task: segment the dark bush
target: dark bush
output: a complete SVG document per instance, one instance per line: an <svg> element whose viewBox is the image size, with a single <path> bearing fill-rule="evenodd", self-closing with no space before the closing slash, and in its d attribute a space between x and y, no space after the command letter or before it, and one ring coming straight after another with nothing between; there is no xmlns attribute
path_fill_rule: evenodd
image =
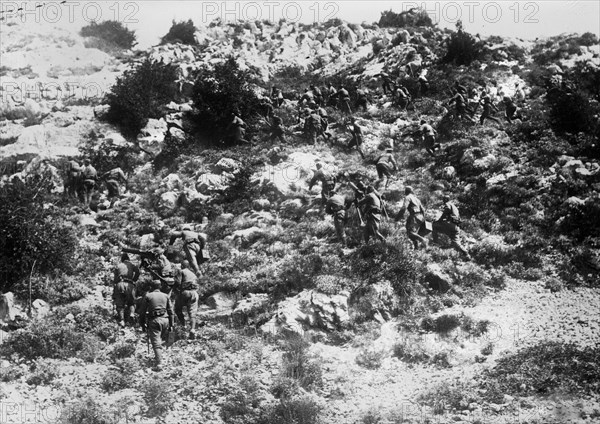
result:
<svg viewBox="0 0 600 424"><path fill-rule="evenodd" d="M311 355L308 351L310 344L303 338L299 336L294 336L283 341L283 355L282 376L296 380L300 386L306 390L314 390L323 386L322 377L322 371L318 356Z"/></svg>
<svg viewBox="0 0 600 424"><path fill-rule="evenodd" d="M251 128L258 123L257 111L260 110L260 102L256 94L251 88L248 82L251 77L251 72L240 70L238 65L234 58L230 57L226 62L215 65L213 69L205 68L200 71L195 83L192 98L198 112L194 117L196 130L203 136L214 141L225 140L227 135L227 129L232 119L231 114L236 111L248 126L247 139L251 138L252 134Z"/></svg>
<svg viewBox="0 0 600 424"><path fill-rule="evenodd" d="M135 137L146 124L149 118L161 118L162 107L174 99L177 94L177 88L175 82L177 78L177 71L175 66L161 64L148 59L135 68L124 72L122 76L118 78L105 100L111 106L106 116L107 121L120 127L123 134L128 137Z"/></svg>
<svg viewBox="0 0 600 424"><path fill-rule="evenodd" d="M354 275L359 277L365 284L375 284L381 281L386 280L390 281L394 289L398 295L406 299L410 299L417 294L422 273L421 266L413 259L413 255L402 245L398 245L386 243L377 243L359 247L349 258L350 266Z"/></svg>
<svg viewBox="0 0 600 424"><path fill-rule="evenodd" d="M470 34L463 30L462 22L459 21L456 26L457 30L451 34L450 38L447 40L446 53L442 60L445 63L452 63L455 65L468 65L479 57L481 50L481 42L479 42Z"/></svg>
<svg viewBox="0 0 600 424"><path fill-rule="evenodd" d="M172 25L169 31L166 35L161 38L161 44L176 43L181 43L191 45L198 45L195 37L195 33L197 29L190 18L187 22L185 21L175 22L173 19Z"/></svg>
<svg viewBox="0 0 600 424"><path fill-rule="evenodd" d="M0 252L0 287L3 292L10 290L13 285L28 278L32 272L43 275L52 275L62 271L69 272L74 268L78 241L73 231L66 227L59 210L55 208L45 208L44 203L58 203L58 201L50 192L52 185L50 179L42 176L38 181L31 180L24 183L18 180L0 187Z"/></svg>
<svg viewBox="0 0 600 424"><path fill-rule="evenodd" d="M433 22L425 10L418 8L412 8L412 9L398 13L396 13L390 10L382 12L378 25L381 27L395 27L400 28L402 27L433 26Z"/></svg>
<svg viewBox="0 0 600 424"><path fill-rule="evenodd" d="M79 147L82 156L90 159L91 163L95 168L101 174L117 167L121 167L125 173L129 172L142 163L139 157L139 151L131 145L124 146L119 144L115 144L112 139L106 138L92 130L83 140Z"/></svg>
<svg viewBox="0 0 600 424"><path fill-rule="evenodd" d="M290 423L307 424L315 424L319 423L318 417L321 409L320 405L312 398L307 396L295 396L295 397L283 399L278 403L270 407L266 408L260 419L259 423L270 424Z"/></svg>
<svg viewBox="0 0 600 424"><path fill-rule="evenodd" d="M28 299L31 294L31 299L41 299L46 301L52 305L61 305L73 302L81 299L91 292L91 288L82 282L81 276L72 276L62 275L52 278L48 276L41 276L37 275L30 279L22 279L13 286L12 290L19 299ZM30 282L31 284L31 293L30 291Z"/></svg>
<svg viewBox="0 0 600 424"><path fill-rule="evenodd" d="M105 21L99 24L93 22L89 25L82 28L79 34L84 37L96 37L108 43L109 47L113 46L124 49L130 49L137 44L136 40L136 36L134 32L125 28L121 22L115 21Z"/></svg>
<svg viewBox="0 0 600 424"><path fill-rule="evenodd" d="M98 403L91 397L88 397L72 404L66 408L63 414L61 414L61 423L66 424L116 424L121 420L113 411L109 410Z"/></svg>
<svg viewBox="0 0 600 424"><path fill-rule="evenodd" d="M547 92L546 99L550 106L550 122L554 131L558 133L567 133L590 132L595 121L594 115L594 111L587 95L582 91L574 87L565 86L561 87L554 87Z"/></svg>

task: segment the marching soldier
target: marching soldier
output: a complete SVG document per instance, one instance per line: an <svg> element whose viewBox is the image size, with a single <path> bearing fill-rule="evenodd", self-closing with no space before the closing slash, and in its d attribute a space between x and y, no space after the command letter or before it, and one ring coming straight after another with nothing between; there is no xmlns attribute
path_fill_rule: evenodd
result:
<svg viewBox="0 0 600 424"><path fill-rule="evenodd" d="M195 314L197 310L199 297L198 292L199 286L197 276L190 268L190 264L186 259L182 263L182 268L181 273L175 287L177 295L175 303L175 313L183 327L185 327L186 320L183 312L183 308L186 308L188 317L190 324L190 335L193 336L195 332L196 324L196 318Z"/></svg>
<svg viewBox="0 0 600 424"><path fill-rule="evenodd" d="M460 218L459 211L453 202L451 202L449 196L446 195L442 197L443 204L441 217L438 220L433 222L432 229L432 237L434 242L437 243L439 238L439 234L443 234L449 237L452 245L456 250L463 254L469 261L471 257L465 248L461 244L459 240L459 232Z"/></svg>
<svg viewBox="0 0 600 424"><path fill-rule="evenodd" d="M397 163L393 155L393 148L386 148L385 153L378 158L376 162L376 168L378 175L379 179L377 183L377 188L379 188L383 185L384 189L388 189L387 188L389 181L392 172L396 172L398 168Z"/></svg>
<svg viewBox="0 0 600 424"><path fill-rule="evenodd" d="M127 322L133 324L136 299L136 289L135 284L140 276L139 268L129 261L129 257L126 253L121 255L121 261L116 267L114 272L113 291L112 297L116 307L118 320L121 327L124 327Z"/></svg>
<svg viewBox="0 0 600 424"><path fill-rule="evenodd" d="M167 339L168 332L173 331L174 321L174 311L170 296L161 291L161 285L159 281L153 281L151 284L151 291L144 296L142 301L140 313L140 323L142 330L147 332L148 339L152 345L155 356L156 370L162 370L162 341Z"/></svg>
<svg viewBox="0 0 600 424"><path fill-rule="evenodd" d="M105 179L106 184L108 191L108 198L110 199L120 196L120 183L126 184L127 180L126 176L120 167L118 167L109 171L102 175L102 178Z"/></svg>
<svg viewBox="0 0 600 424"><path fill-rule="evenodd" d="M86 158L84 161L84 166L82 170L83 187L84 199L84 204L89 207L93 192L96 186L97 178L97 172L95 168L91 165L90 160Z"/></svg>
<svg viewBox="0 0 600 424"><path fill-rule="evenodd" d="M351 117L350 120L352 127L350 130L352 137L348 144L348 147L351 148L355 147L363 159L365 159L364 151L362 147L363 143L363 135L362 128L358 125L355 117Z"/></svg>
<svg viewBox="0 0 600 424"><path fill-rule="evenodd" d="M345 225L347 218L347 206L345 197L332 190L330 193L331 197L327 200L326 213L331 214L334 220L334 224L338 241L345 247L347 247L347 240L345 230Z"/></svg>
<svg viewBox="0 0 600 424"><path fill-rule="evenodd" d="M385 238L379 231L382 209L382 202L380 197L373 186L368 186L366 192L363 198L358 201L358 207L362 208L362 213L366 222L363 235L365 243L367 245L371 236L382 242Z"/></svg>
<svg viewBox="0 0 600 424"><path fill-rule="evenodd" d="M412 242L415 249L419 249L419 241L425 249L428 245L427 240L419 235L418 233L421 226L425 220L425 211L419 199L414 194L413 188L410 186L405 186L405 193L406 196L402 207L395 220L403 219L407 210L409 215L406 221L406 228L408 237Z"/></svg>
<svg viewBox="0 0 600 424"><path fill-rule="evenodd" d="M323 205L325 205L329 196L331 191L335 189L336 180L335 176L323 168L322 163L318 162L316 165L317 170L312 178L309 183L309 192L315 184L320 181L322 185L321 197L323 201Z"/></svg>
<svg viewBox="0 0 600 424"><path fill-rule="evenodd" d="M182 238L184 243L183 248L188 262L195 273L199 273L200 269L198 263L197 258L201 252L201 250L205 248L206 240L201 234L191 230L191 226L185 225L181 231L174 231L170 233L170 238L169 245L173 245L173 244L177 238Z"/></svg>

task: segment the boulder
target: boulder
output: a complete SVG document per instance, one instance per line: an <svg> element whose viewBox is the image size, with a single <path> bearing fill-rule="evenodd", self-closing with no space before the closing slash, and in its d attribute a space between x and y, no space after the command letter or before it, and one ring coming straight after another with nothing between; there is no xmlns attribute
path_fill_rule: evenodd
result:
<svg viewBox="0 0 600 424"><path fill-rule="evenodd" d="M81 227L100 227L100 226L96 220L91 216L87 214L82 214L77 216L77 225Z"/></svg>
<svg viewBox="0 0 600 424"><path fill-rule="evenodd" d="M237 294L226 292L218 292L208 297L205 303L211 308L219 310L228 309L232 309L235 305L238 300Z"/></svg>
<svg viewBox="0 0 600 424"><path fill-rule="evenodd" d="M232 314L234 321L239 325L248 325L253 323L252 318L263 311L269 305L269 298L268 294L260 293L256 294L250 293L236 304Z"/></svg>
<svg viewBox="0 0 600 424"><path fill-rule="evenodd" d="M128 141L119 133L117 132L112 132L105 135L105 139L110 142L113 146L125 147L129 145Z"/></svg>
<svg viewBox="0 0 600 424"><path fill-rule="evenodd" d="M158 207L163 213L167 212L171 212L178 208L178 200L180 196L179 192L172 191L168 191L161 194L159 202Z"/></svg>
<svg viewBox="0 0 600 424"><path fill-rule="evenodd" d="M427 264L424 280L429 286L433 290L443 293L448 292L452 287L452 278L442 270L439 264Z"/></svg>
<svg viewBox="0 0 600 424"><path fill-rule="evenodd" d="M487 170L496 163L496 158L493 154L489 154L481 158L474 160L472 164L473 168L482 172Z"/></svg>
<svg viewBox="0 0 600 424"><path fill-rule="evenodd" d="M584 206L586 201L583 199L579 198L575 196L571 196L563 203L567 206L575 208L579 207Z"/></svg>
<svg viewBox="0 0 600 424"><path fill-rule="evenodd" d="M292 218L296 218L301 217L304 213L304 208L303 204L302 199L297 198L295 199L289 199L285 201L280 204L280 214L284 217Z"/></svg>
<svg viewBox="0 0 600 424"><path fill-rule="evenodd" d="M166 189L169 191L181 190L183 188L183 184L181 178L176 174L173 173L168 175L161 181L160 186L161 187Z"/></svg>
<svg viewBox="0 0 600 424"><path fill-rule="evenodd" d="M158 155L162 150L165 137L168 129L166 121L162 118L159 120L150 118L146 125L140 132L137 138L138 143L143 150L153 155Z"/></svg>
<svg viewBox="0 0 600 424"><path fill-rule="evenodd" d="M215 165L216 173L224 173L222 172L230 173L234 173L240 170L241 164L237 161L233 159L229 158L221 158Z"/></svg>
<svg viewBox="0 0 600 424"><path fill-rule="evenodd" d="M575 159L571 159L564 163L563 168L571 168L575 169L584 167L583 161Z"/></svg>
<svg viewBox="0 0 600 424"><path fill-rule="evenodd" d="M271 208L271 204L269 200L267 199L255 199L252 204L253 209L257 211L265 210L269 210Z"/></svg>
<svg viewBox="0 0 600 424"><path fill-rule="evenodd" d="M41 299L37 299L32 302L31 314L32 318L42 318L47 315L50 311L50 306L48 303Z"/></svg>
<svg viewBox="0 0 600 424"><path fill-rule="evenodd" d="M383 281L372 285L369 285L363 290L352 298L351 303L352 310L358 311L362 315L370 318L375 317L380 317L387 321L394 315L398 308L399 304L399 299L389 281Z"/></svg>
<svg viewBox="0 0 600 424"><path fill-rule="evenodd" d="M237 230L232 233L232 240L235 242L239 242L241 245L246 246L250 245L253 243L263 235L265 230L256 226L240 230Z"/></svg>
<svg viewBox="0 0 600 424"><path fill-rule="evenodd" d="M140 243L140 249L142 250L146 250L150 249L154 247L156 243L155 237L156 236L152 233L148 234L145 234L141 236Z"/></svg>
<svg viewBox="0 0 600 424"><path fill-rule="evenodd" d="M349 322L348 307L349 294L344 291L337 295L327 295L314 290L305 290L294 297L287 299L280 303L276 314L272 319L261 327L262 331L275 334L282 332L302 334L309 329L314 329L330 331L338 329L340 325Z"/></svg>
<svg viewBox="0 0 600 424"><path fill-rule="evenodd" d="M234 217L235 217L234 214L230 213L225 213L221 214L215 218L215 223L221 224L225 224L230 222L233 221Z"/></svg>
<svg viewBox="0 0 600 424"><path fill-rule="evenodd" d="M168 132L171 138L176 141L178 142L182 142L186 139L186 135L184 131L182 129L175 127L171 127Z"/></svg>
<svg viewBox="0 0 600 424"><path fill-rule="evenodd" d="M203 194L207 195L215 192L219 192L225 190L229 184L231 180L231 174L218 174L206 173L199 176L196 183L196 187L197 191Z"/></svg>
<svg viewBox="0 0 600 424"><path fill-rule="evenodd" d="M20 310L15 306L14 296L13 292L8 292L0 295L0 321L13 321L18 314L19 316Z"/></svg>
<svg viewBox="0 0 600 424"><path fill-rule="evenodd" d="M100 120L104 118L108 113L110 109L110 105L102 104L94 107L93 110L94 117L95 117Z"/></svg>
<svg viewBox="0 0 600 424"><path fill-rule="evenodd" d="M452 166L448 166L444 168L443 167L442 173L441 175L443 179L448 180L449 180L453 179L456 175L456 169Z"/></svg>

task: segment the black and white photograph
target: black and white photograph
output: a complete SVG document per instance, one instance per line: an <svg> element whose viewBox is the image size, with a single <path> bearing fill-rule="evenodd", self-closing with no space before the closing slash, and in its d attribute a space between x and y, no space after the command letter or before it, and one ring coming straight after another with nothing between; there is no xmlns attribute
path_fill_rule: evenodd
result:
<svg viewBox="0 0 600 424"><path fill-rule="evenodd" d="M1 0L0 11L0 424L600 424L600 1L399 1Z"/></svg>

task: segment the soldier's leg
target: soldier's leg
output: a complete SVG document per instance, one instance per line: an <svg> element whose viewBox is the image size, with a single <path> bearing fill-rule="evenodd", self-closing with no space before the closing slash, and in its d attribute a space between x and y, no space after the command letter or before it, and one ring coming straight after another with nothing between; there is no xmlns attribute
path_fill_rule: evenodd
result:
<svg viewBox="0 0 600 424"><path fill-rule="evenodd" d="M199 273L200 269L197 260L197 256L199 252L200 248L199 244L195 243L185 244L184 249L186 257L192 268L195 273Z"/></svg>
<svg viewBox="0 0 600 424"><path fill-rule="evenodd" d="M380 218L377 217L373 217L373 225L372 232L374 237L380 241L386 240L385 239L385 237L381 234L379 230L380 226Z"/></svg>
<svg viewBox="0 0 600 424"><path fill-rule="evenodd" d="M185 303L185 298L184 293L180 293L177 297L175 301L175 305L174 307L175 313L178 319L182 326L183 327L185 327L185 317L183 313L183 307Z"/></svg>
<svg viewBox="0 0 600 424"><path fill-rule="evenodd" d="M117 314L117 319L120 325L123 326L124 326L125 322L125 305L120 304L116 306Z"/></svg>
<svg viewBox="0 0 600 424"><path fill-rule="evenodd" d="M155 356L155 362L157 366L160 366L162 362L162 328L160 318L152 318L148 323L148 336L154 352Z"/></svg>
<svg viewBox="0 0 600 424"><path fill-rule="evenodd" d="M199 300L198 293L194 290L190 292L190 298L187 303L187 310L189 318L191 330L192 334L195 330L196 326L196 315L198 307L198 298Z"/></svg>

